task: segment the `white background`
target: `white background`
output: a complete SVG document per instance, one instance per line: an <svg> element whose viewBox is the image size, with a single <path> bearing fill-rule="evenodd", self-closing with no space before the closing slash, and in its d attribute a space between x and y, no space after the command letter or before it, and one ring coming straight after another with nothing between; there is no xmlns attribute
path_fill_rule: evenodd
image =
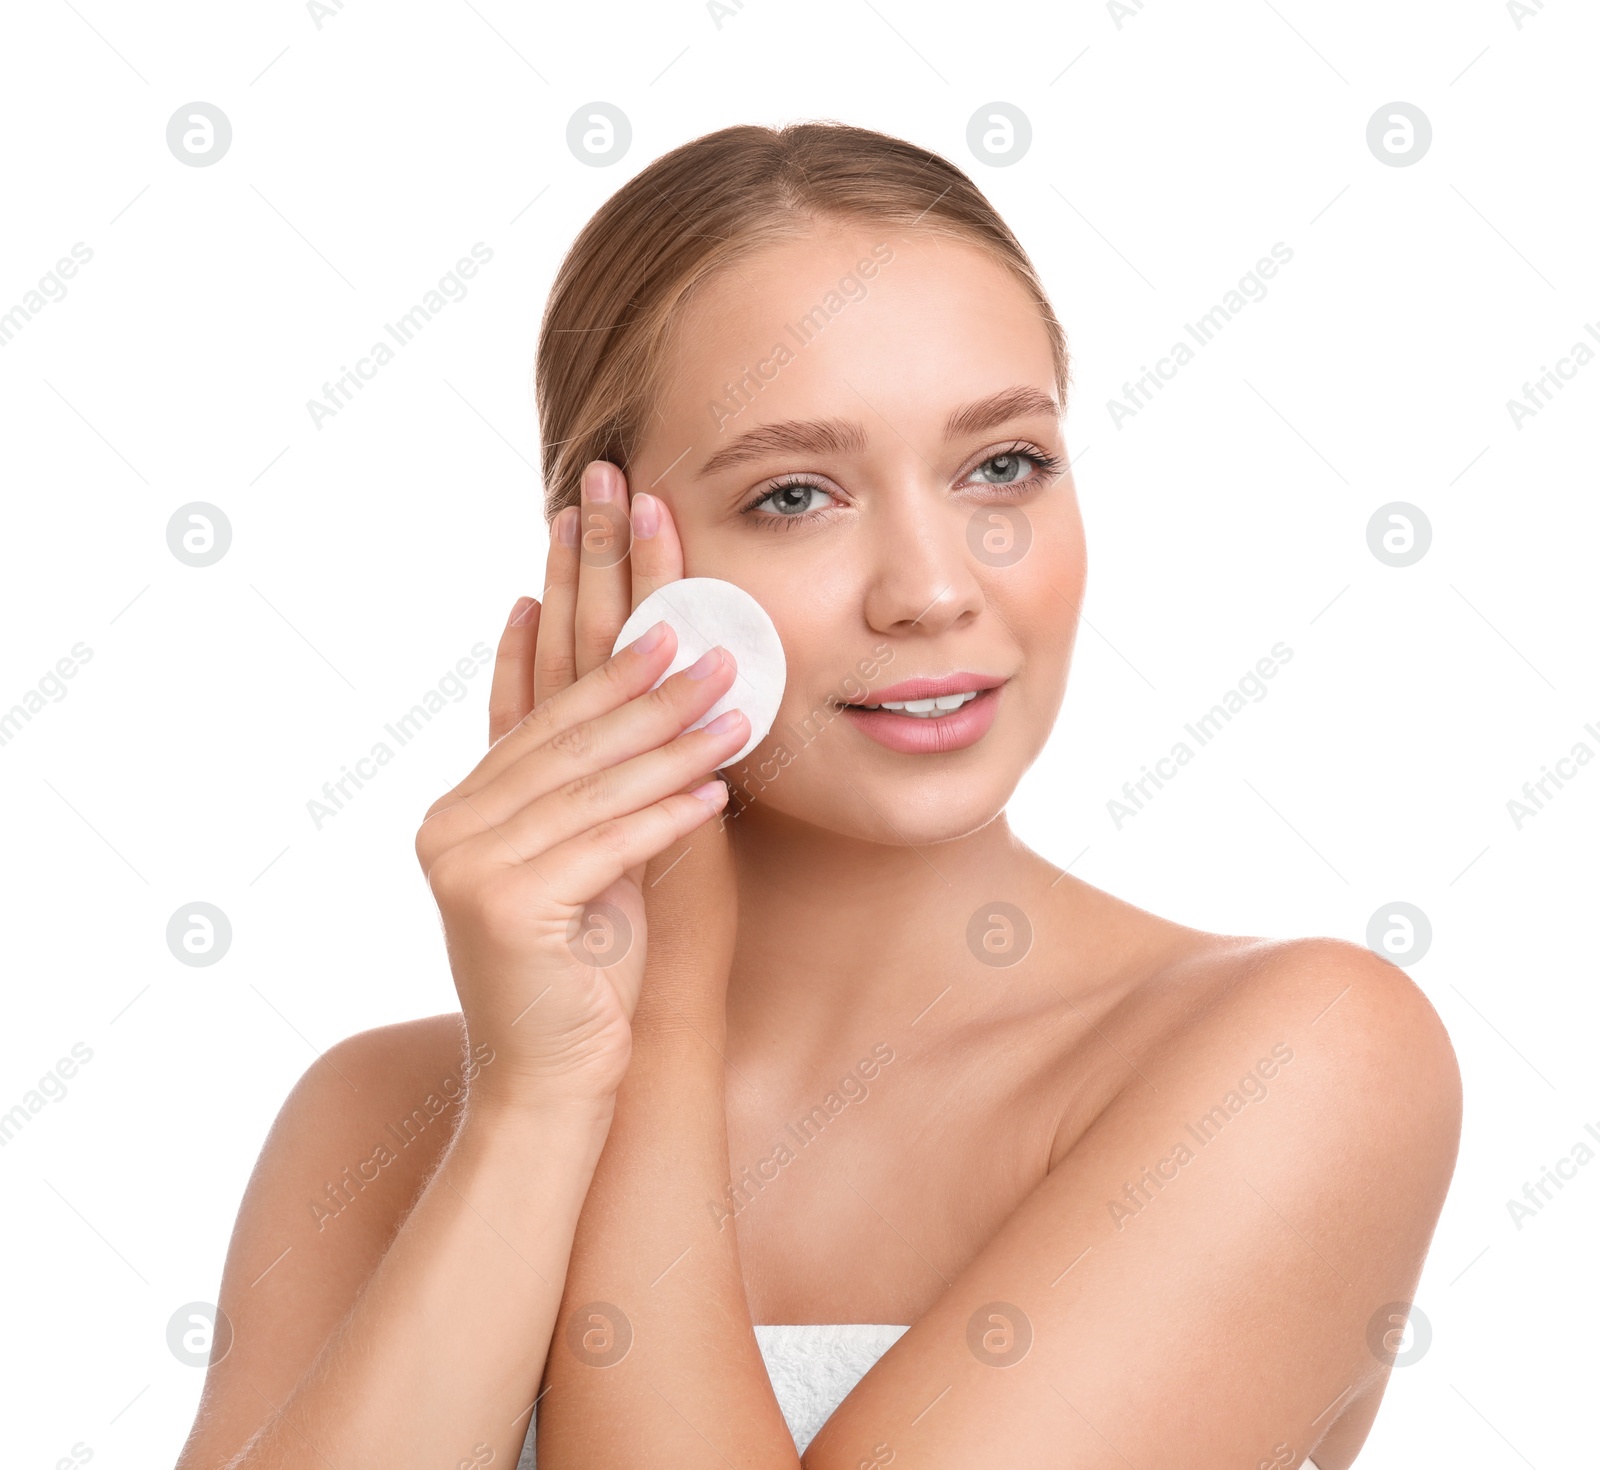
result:
<svg viewBox="0 0 1600 1470"><path fill-rule="evenodd" d="M1600 321L1594 203L1596 10L1559 0L1518 24L1504 4L1150 0L1118 26L1103 4L924 6L897 0L752 1L718 25L694 2L528 9L502 0L352 1L318 26L303 5L39 3L7 12L0 312L82 241L94 259L0 349L4 498L0 710L11 707L81 640L93 657L0 751L8 1024L0 1029L0 1113L79 1042L94 1059L4 1146L6 1464L47 1467L83 1440L106 1465L169 1466L189 1425L203 1375L167 1351L168 1317L214 1295L238 1197L278 1103L319 1050L363 1027L455 1008L435 915L410 848L423 809L475 762L485 740L485 673L320 831L305 806L539 584L545 545L529 377L538 318L558 260L588 215L633 172L680 141L734 122L837 118L897 133L948 155L984 188L1039 264L1075 354L1069 433L1091 550L1090 592L1064 715L1012 808L1023 839L1091 883L1197 928L1363 940L1376 910L1404 900L1432 921L1432 947L1410 970L1448 1024L1466 1079L1461 1161L1418 1294L1433 1342L1393 1380L1361 1465L1565 1465L1593 1453L1578 1406L1593 1392L1600 1159L1518 1230L1505 1203L1600 1121L1593 1062L1597 969L1590 942L1600 762L1586 767L1519 831L1506 802L1600 723L1594 640L1596 362L1518 429L1505 404ZM353 403L317 429L304 405L480 240L494 260ZM1195 762L1119 830L1106 803L1281 639L1293 661ZM1139 415L1116 428L1105 404L1280 240L1294 261ZM233 945L215 967L186 968L166 948L168 916L200 899L229 915ZM168 552L167 519L191 500L220 506L234 530L229 554L200 570ZM566 147L567 119L597 98L627 113L634 139L619 164L589 167ZM1402 99L1432 120L1432 148L1411 167L1384 166L1366 145L1368 117ZM228 115L232 147L210 167L184 167L166 147L167 119L197 99ZM1420 563L1394 569L1368 551L1367 520L1392 500L1422 509L1434 539ZM967 149L967 120L998 99L1031 119L1029 152L1000 169Z"/></svg>

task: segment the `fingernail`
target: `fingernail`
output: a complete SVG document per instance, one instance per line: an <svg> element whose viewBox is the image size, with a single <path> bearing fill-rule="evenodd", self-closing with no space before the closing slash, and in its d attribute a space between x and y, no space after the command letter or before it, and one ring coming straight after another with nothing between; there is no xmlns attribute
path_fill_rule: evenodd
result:
<svg viewBox="0 0 1600 1470"><path fill-rule="evenodd" d="M645 538L653 537L657 532L659 524L659 504L655 497L646 493L641 493L633 498L631 509L631 520L633 533L636 537Z"/></svg>
<svg viewBox="0 0 1600 1470"><path fill-rule="evenodd" d="M514 606L508 624L511 628L524 625L531 616L535 600L530 596L523 596L518 599Z"/></svg>
<svg viewBox="0 0 1600 1470"><path fill-rule="evenodd" d="M592 502L608 502L614 499L616 487L612 477L612 467L607 463L598 461L591 464L586 470L584 478L584 496Z"/></svg>
<svg viewBox="0 0 1600 1470"><path fill-rule="evenodd" d="M579 514L578 508L569 506L561 511L556 518L556 528L561 544L569 549L577 546Z"/></svg>
<svg viewBox="0 0 1600 1470"><path fill-rule="evenodd" d="M704 679L716 671L721 665L724 651L718 646L709 651L686 670L689 679Z"/></svg>
<svg viewBox="0 0 1600 1470"><path fill-rule="evenodd" d="M726 796L727 788L724 782L717 779L713 779L694 789L690 794L712 806L721 806Z"/></svg>
<svg viewBox="0 0 1600 1470"><path fill-rule="evenodd" d="M718 735L732 731L739 723L741 716L741 711L735 709L723 713L703 727L707 733Z"/></svg>
<svg viewBox="0 0 1600 1470"><path fill-rule="evenodd" d="M663 620L657 622L648 629L631 644L632 651L641 654L648 653L660 644L664 636L667 627L667 623Z"/></svg>

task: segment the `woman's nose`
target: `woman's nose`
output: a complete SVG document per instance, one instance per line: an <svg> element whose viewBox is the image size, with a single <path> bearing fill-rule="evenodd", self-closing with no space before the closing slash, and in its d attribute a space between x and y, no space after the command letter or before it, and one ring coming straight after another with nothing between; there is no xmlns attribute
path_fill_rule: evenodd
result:
<svg viewBox="0 0 1600 1470"><path fill-rule="evenodd" d="M869 520L871 568L868 577L865 613L873 629L885 633L935 633L971 620L986 605L967 533L970 511L929 495L920 485L915 494L881 498Z"/></svg>

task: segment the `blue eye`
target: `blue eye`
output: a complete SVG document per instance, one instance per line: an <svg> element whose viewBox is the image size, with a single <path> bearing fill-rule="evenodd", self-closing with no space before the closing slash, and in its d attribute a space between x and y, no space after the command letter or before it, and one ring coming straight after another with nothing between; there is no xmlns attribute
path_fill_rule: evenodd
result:
<svg viewBox="0 0 1600 1470"><path fill-rule="evenodd" d="M1009 451L991 457L978 467L977 474L993 467L995 472L987 477L987 483L998 484L1012 484L1026 476L1030 468L1039 467L1035 456L1015 451Z"/></svg>
<svg viewBox="0 0 1600 1470"><path fill-rule="evenodd" d="M833 492L816 481L797 477L772 485L740 510L765 529L786 530L813 523L835 498ZM1062 461L1033 444L1017 442L983 460L961 483L978 483L1009 492L1025 492L1051 482L1062 469Z"/></svg>
<svg viewBox="0 0 1600 1470"><path fill-rule="evenodd" d="M774 488L748 508L753 510L772 502L775 513L780 517L792 519L820 507L810 503L809 498L813 493L827 498L827 492L820 486L810 482L791 482Z"/></svg>
<svg viewBox="0 0 1600 1470"><path fill-rule="evenodd" d="M825 487L810 481L794 480L774 486L742 509L741 513L765 529L785 531L813 522L826 506L811 502L812 495L820 496L825 503L832 498ZM775 508L764 510L770 503Z"/></svg>

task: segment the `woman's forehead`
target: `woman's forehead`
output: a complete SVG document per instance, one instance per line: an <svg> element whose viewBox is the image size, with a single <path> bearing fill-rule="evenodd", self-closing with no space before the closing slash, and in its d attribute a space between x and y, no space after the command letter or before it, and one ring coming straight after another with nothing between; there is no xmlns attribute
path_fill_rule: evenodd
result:
<svg viewBox="0 0 1600 1470"><path fill-rule="evenodd" d="M789 421L843 420L860 424L870 434L889 432L913 410L917 419L939 420L1001 391L1030 386L1037 396L1055 397L1054 360L1049 333L1028 293L1014 275L978 247L936 236L899 236L866 227L771 245L707 283L674 330L657 422L691 433L702 460L755 427Z"/></svg>

